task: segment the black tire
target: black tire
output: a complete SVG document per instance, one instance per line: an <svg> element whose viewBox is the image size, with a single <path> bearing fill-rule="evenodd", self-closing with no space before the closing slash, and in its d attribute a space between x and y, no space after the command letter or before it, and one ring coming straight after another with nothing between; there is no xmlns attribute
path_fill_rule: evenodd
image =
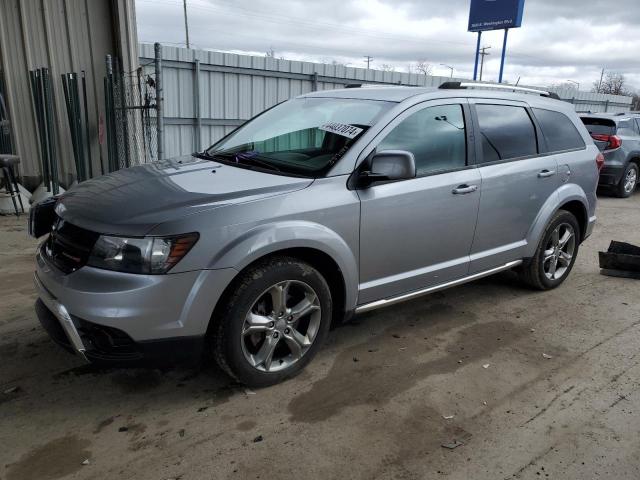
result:
<svg viewBox="0 0 640 480"><path fill-rule="evenodd" d="M538 290L549 290L557 287L564 282L569 275L572 269L578 254L580 242L580 228L577 220L573 214L564 210L558 210L554 215L548 224L543 234L534 256L520 269L519 274L522 281L527 285ZM562 276L558 278L549 278L545 272L545 252L552 241L552 237L557 227L569 224L573 229L575 241L571 259Z"/></svg>
<svg viewBox="0 0 640 480"><path fill-rule="evenodd" d="M294 258L284 256L271 258L252 267L240 274L231 289L232 293L227 298L221 310L220 319L214 319L211 342L214 357L219 366L234 379L248 386L259 388L275 384L293 376L302 370L312 359L325 341L331 324L332 308L332 300L329 286L321 274L309 264ZM272 372L259 370L256 366L252 365L245 355L246 341L243 335L243 326L249 311L260 298L264 298L265 292L273 286L289 281L296 285L305 285L311 288L316 295L320 309L319 322L313 341L300 358L286 368ZM281 330L278 342L283 344L287 343ZM266 342L268 333L259 333L265 336L263 342ZM267 368L265 363L261 368Z"/></svg>
<svg viewBox="0 0 640 480"><path fill-rule="evenodd" d="M626 187L627 176L633 172L635 172L636 184L639 177L639 172L638 165L632 162L630 162L624 172L619 183L614 190L615 195L620 198L627 198L632 195L635 190L635 185L632 190L627 190Z"/></svg>

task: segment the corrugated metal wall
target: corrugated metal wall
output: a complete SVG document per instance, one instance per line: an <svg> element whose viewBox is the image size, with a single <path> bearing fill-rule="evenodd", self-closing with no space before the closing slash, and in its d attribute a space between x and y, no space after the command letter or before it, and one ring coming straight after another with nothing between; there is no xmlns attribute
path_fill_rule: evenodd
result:
<svg viewBox="0 0 640 480"><path fill-rule="evenodd" d="M86 70L91 134L93 141L91 146L95 172L99 172L101 158L106 157L105 147L98 144L98 131L100 119L104 117L104 103L103 80L105 72L104 59L106 54L122 55L125 68L131 70L137 67L137 45L134 0L1 0L0 5L0 68L4 73L8 96L7 101L12 124L13 142L21 159L20 172L24 182L32 186L40 180L40 153L29 82L28 70L47 66L50 70L54 89L54 103L61 181L67 185L76 175L60 74L67 72Z"/></svg>
<svg viewBox="0 0 640 480"><path fill-rule="evenodd" d="M452 78L354 68L335 65L283 60L271 58L163 46L163 78L165 133L165 156L170 157L202 149L210 145L251 117L280 102L310 91L342 88L345 84L361 82L429 86L436 86ZM153 69L153 45L140 44L140 64L145 66L149 74ZM195 92L195 59L200 65L198 106ZM195 134L198 112L201 118L202 128L199 143Z"/></svg>
<svg viewBox="0 0 640 480"><path fill-rule="evenodd" d="M359 82L427 86L437 86L447 81L464 79L385 71L278 59L163 46L163 85L165 104L165 156L169 157L200 150L210 145L254 115L282 101L313 90L341 88L346 84ZM555 90L564 99L574 102L577 111L603 111L606 105L609 112L629 111L632 98L628 97L596 94L568 89ZM151 74L154 54L153 44L139 44L140 63ZM202 126L199 140L195 126L199 119ZM196 78L196 67L200 72Z"/></svg>

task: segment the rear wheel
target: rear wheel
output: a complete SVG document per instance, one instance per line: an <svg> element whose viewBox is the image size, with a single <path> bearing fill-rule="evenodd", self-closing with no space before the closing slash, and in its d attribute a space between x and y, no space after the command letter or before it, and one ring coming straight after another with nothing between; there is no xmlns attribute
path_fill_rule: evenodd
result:
<svg viewBox="0 0 640 480"><path fill-rule="evenodd" d="M263 387L277 383L297 373L305 367L316 353L325 339L331 323L332 301L329 287L320 273L309 264L290 257L277 257L255 266L244 272L234 285L235 291L228 299L221 316L214 329L213 336L214 355L221 368L240 382L253 387Z"/></svg>
<svg viewBox="0 0 640 480"><path fill-rule="evenodd" d="M578 253L580 229L575 216L569 212L560 209L549 222L534 256L527 265L522 268L520 272L521 279L531 287L541 290L547 290L559 286L568 276L572 269Z"/></svg>
<svg viewBox="0 0 640 480"><path fill-rule="evenodd" d="M616 193L618 197L625 198L629 197L635 190L637 185L639 176L639 172L638 165L634 163L629 163L616 189Z"/></svg>

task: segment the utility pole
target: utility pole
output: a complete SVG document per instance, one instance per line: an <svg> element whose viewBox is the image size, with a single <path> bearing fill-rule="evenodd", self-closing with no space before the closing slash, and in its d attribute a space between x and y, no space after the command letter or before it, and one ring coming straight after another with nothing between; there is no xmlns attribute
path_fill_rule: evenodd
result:
<svg viewBox="0 0 640 480"><path fill-rule="evenodd" d="M370 67L370 63L373 59L373 57L372 57L368 55L364 57L366 59L367 65L367 69L371 68Z"/></svg>
<svg viewBox="0 0 640 480"><path fill-rule="evenodd" d="M187 8L187 0L183 0L184 16L185 29L186 39L186 48L188 49L190 48L189 33L188 25Z"/></svg>
<svg viewBox="0 0 640 480"><path fill-rule="evenodd" d="M482 47L480 50L480 54L479 54L481 57L480 68L479 81L482 81L483 71L484 58L486 55L490 55L491 54L485 51L489 49L492 47L488 46L486 47Z"/></svg>
<svg viewBox="0 0 640 480"><path fill-rule="evenodd" d="M450 78L453 78L454 69L455 68L451 66L446 64L441 63L440 65L445 67L449 69L450 69Z"/></svg>
<svg viewBox="0 0 640 480"><path fill-rule="evenodd" d="M606 69L602 68L600 80L598 84L598 86L597 93L601 93L602 84L605 70Z"/></svg>

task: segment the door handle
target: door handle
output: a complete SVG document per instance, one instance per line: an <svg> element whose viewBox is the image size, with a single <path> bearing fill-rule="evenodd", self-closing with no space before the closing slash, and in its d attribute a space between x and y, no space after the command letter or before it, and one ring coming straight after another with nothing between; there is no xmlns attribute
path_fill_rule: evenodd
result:
<svg viewBox="0 0 640 480"><path fill-rule="evenodd" d="M477 185L469 185L463 184L452 190L452 193L455 195L466 194L475 192L478 188Z"/></svg>
<svg viewBox="0 0 640 480"><path fill-rule="evenodd" d="M545 178L553 176L556 174L555 170L550 170L544 169L538 173L538 177L541 178Z"/></svg>

